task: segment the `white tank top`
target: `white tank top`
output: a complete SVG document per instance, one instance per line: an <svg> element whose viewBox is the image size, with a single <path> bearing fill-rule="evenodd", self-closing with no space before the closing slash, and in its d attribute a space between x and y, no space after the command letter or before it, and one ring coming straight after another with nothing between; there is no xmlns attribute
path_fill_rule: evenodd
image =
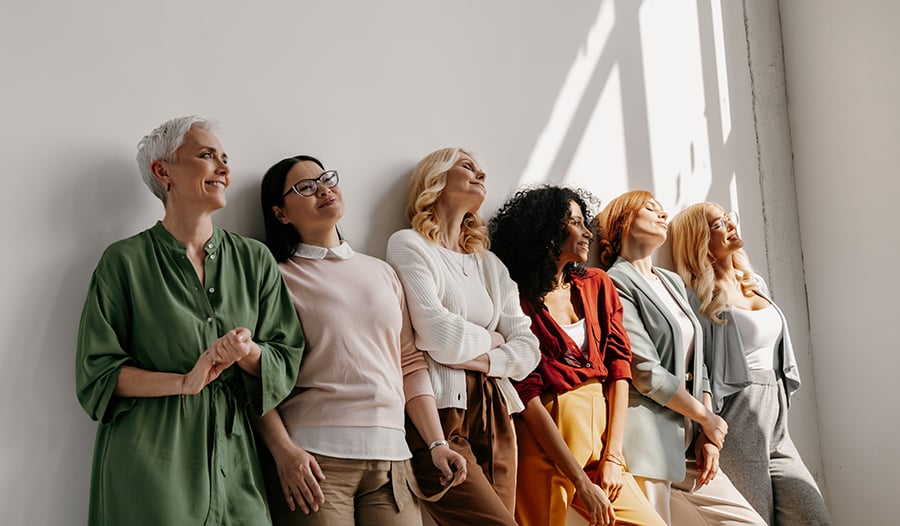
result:
<svg viewBox="0 0 900 526"><path fill-rule="evenodd" d="M774 368L775 348L782 331L782 324L780 316L774 306L770 304L767 308L756 310L746 310L733 307L730 309L740 335L747 364L750 370L770 370Z"/></svg>
<svg viewBox="0 0 900 526"><path fill-rule="evenodd" d="M584 317L573 324L566 325L561 323L560 326L582 351L586 351L586 333Z"/></svg>

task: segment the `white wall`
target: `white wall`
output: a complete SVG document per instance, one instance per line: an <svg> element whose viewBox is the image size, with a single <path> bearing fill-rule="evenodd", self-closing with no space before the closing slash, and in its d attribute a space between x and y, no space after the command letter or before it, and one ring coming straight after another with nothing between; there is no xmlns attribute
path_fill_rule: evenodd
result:
<svg viewBox="0 0 900 526"><path fill-rule="evenodd" d="M900 361L894 330L900 317L900 288L893 267L900 258L900 237L897 233L897 204L900 193L898 178L900 129L900 72L897 67L900 45L896 22L900 17L900 4L886 0L850 3L834 0L789 0L781 3L788 96L812 341L815 353L823 455L835 524L896 524L900 513L900 493L893 478L900 469L900 411L897 407L895 383Z"/></svg>
<svg viewBox="0 0 900 526"><path fill-rule="evenodd" d="M271 0L266 2L160 0L141 4L94 0L6 5L0 17L0 72L0 142L5 163L0 208L4 244L0 357L4 366L0 402L5 432L0 434L0 524L78 524L85 515L95 425L74 400L74 337L90 273L105 245L150 226L163 211L139 179L133 158L136 141L168 117L196 112L216 118L234 172L228 207L217 215L218 224L248 235L259 236L258 183L266 167L284 156L309 152L340 171L348 210L341 228L357 249L382 257L387 236L401 226L406 179L415 161L436 147L459 144L475 150L488 163L488 216L519 183L547 181L586 186L606 200L630 188L651 188L671 212L700 199L712 199L740 210L747 247L759 270L768 274L756 122L766 109L754 106L743 7L734 1L586 0L557 3L517 0L438 2L412 0L377 2ZM815 473L821 474L812 368L803 371L807 387L792 409L794 436ZM805 319L804 297L775 289L781 307ZM777 26L762 24L759 38L777 37Z"/></svg>

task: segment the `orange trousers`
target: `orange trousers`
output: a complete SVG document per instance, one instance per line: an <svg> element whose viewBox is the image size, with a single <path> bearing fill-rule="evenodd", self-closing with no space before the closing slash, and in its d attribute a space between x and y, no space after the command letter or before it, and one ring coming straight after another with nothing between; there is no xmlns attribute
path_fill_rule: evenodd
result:
<svg viewBox="0 0 900 526"><path fill-rule="evenodd" d="M543 450L522 418L516 418L516 431L519 453L516 493L516 520L520 526L532 526L565 525L568 508L572 507L587 519L575 500L576 492L573 484L555 465L550 457ZM588 473L592 475L602 458L607 417L607 407L602 384L592 380L571 391L550 399L545 405L571 452ZM643 494L630 473L625 472L623 486L618 497L613 503L617 525L632 525L665 526L664 522Z"/></svg>

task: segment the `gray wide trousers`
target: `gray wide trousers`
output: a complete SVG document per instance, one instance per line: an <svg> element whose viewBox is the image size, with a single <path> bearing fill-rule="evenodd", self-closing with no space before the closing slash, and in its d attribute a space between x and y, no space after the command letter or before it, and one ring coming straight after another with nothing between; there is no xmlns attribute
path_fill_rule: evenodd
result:
<svg viewBox="0 0 900 526"><path fill-rule="evenodd" d="M729 430L720 458L720 464L735 486L771 526L819 526L832 524L825 503L814 479L802 460L789 434L787 400L782 381L773 370L750 371L752 384L725 399L721 415L728 422Z"/></svg>

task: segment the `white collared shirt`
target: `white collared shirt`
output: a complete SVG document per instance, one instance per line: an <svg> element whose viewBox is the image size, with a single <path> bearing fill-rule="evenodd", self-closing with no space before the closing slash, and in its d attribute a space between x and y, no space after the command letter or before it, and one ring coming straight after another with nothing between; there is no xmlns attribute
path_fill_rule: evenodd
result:
<svg viewBox="0 0 900 526"><path fill-rule="evenodd" d="M335 258L343 260L349 259L354 255L354 251L347 242L343 241L336 247L330 248L326 248L318 246L301 243L295 251L293 255L307 259L328 259Z"/></svg>

